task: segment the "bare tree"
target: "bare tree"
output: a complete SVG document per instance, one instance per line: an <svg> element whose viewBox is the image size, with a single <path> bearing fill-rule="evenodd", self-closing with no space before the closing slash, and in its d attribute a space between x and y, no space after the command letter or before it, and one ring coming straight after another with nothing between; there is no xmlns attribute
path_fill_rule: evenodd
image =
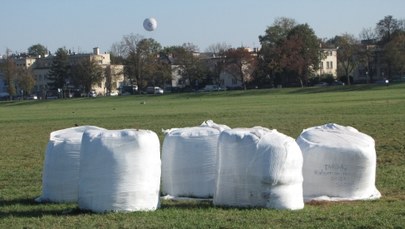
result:
<svg viewBox="0 0 405 229"><path fill-rule="evenodd" d="M337 57L340 64L339 64L338 68L341 68L347 78L347 84L350 85L351 83L350 78L350 74L357 65L359 62L359 43L357 39L352 35L346 33L341 36L337 36L336 39L336 45L338 46L338 50Z"/></svg>
<svg viewBox="0 0 405 229"><path fill-rule="evenodd" d="M375 41L373 40L377 39L377 34L374 32L376 31L371 28L363 28L359 35L360 39L362 40Z"/></svg>
<svg viewBox="0 0 405 229"><path fill-rule="evenodd" d="M393 34L399 30L401 25L399 21L396 19L392 17L394 16L388 15L390 16L385 16L384 19L380 20L377 24L376 26L376 30L377 34L380 39L381 43L384 44L390 41Z"/></svg>
<svg viewBox="0 0 405 229"><path fill-rule="evenodd" d="M366 68L366 74L367 80L366 78L367 83L369 83L373 81L374 74L376 73L375 58L376 45L377 35L375 31L371 28L364 28L361 32L359 36L362 41L361 48L359 54L359 60Z"/></svg>
<svg viewBox="0 0 405 229"><path fill-rule="evenodd" d="M214 54L215 56L223 54L225 51L231 48L231 45L226 44L228 43L222 42L224 43L218 43L212 44L206 49L206 53L207 52Z"/></svg>

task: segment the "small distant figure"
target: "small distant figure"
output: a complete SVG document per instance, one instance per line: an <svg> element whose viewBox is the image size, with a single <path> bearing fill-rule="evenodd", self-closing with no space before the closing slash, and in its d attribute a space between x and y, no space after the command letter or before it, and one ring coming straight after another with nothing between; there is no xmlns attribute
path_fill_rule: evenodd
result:
<svg viewBox="0 0 405 229"><path fill-rule="evenodd" d="M389 80L387 79L385 79L385 85L388 86L389 86Z"/></svg>

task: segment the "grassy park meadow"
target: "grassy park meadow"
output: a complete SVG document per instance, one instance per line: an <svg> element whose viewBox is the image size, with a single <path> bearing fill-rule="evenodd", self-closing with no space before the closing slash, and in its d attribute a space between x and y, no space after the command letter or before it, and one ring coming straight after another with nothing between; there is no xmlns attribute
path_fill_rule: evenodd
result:
<svg viewBox="0 0 405 229"><path fill-rule="evenodd" d="M0 101L0 228L405 228L405 84L394 84L389 86L377 85L361 85L349 86L229 91L209 93L195 93L155 95L144 95L28 101ZM322 202L306 203L304 210L293 211L266 209L215 208L211 202L179 201L161 201L161 208L152 212L112 213L99 214L80 210L76 204L37 203L33 200L41 194L42 171L46 147L51 131L82 125L93 125L109 129L147 129L155 131L163 143L162 129L200 125L204 121L210 119L219 124L224 124L233 128L260 126L275 129L296 139L304 128L331 123L354 127L374 138L376 142L377 160L376 186L382 195L382 199L371 201L336 202Z"/></svg>

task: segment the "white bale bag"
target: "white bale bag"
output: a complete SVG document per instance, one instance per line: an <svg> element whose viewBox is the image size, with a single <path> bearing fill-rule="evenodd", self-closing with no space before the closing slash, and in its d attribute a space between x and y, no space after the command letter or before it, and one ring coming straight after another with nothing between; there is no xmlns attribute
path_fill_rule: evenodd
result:
<svg viewBox="0 0 405 229"><path fill-rule="evenodd" d="M209 120L196 127L179 128L175 128L165 131L165 136L162 149L162 187L163 193L175 197L208 198L212 198L215 187L217 152L217 145L219 136L222 131L230 128L224 125L219 125Z"/></svg>
<svg viewBox="0 0 405 229"><path fill-rule="evenodd" d="M317 200L327 200L331 201L344 200L363 200L380 198L381 195L375 186L376 162L376 158L375 143L373 138L351 127L331 123L320 126L312 127L304 130L296 140L301 149L304 161L303 170L304 181L303 185L304 197L306 201Z"/></svg>
<svg viewBox="0 0 405 229"><path fill-rule="evenodd" d="M240 207L263 207L267 208L296 210L304 207L302 188L303 177L302 176L302 165L303 161L300 149L294 139L276 131L261 127L256 127L252 128L239 128L223 131L220 136L218 146L218 172L216 184L216 188L213 201L214 205Z"/></svg>
<svg viewBox="0 0 405 229"><path fill-rule="evenodd" d="M81 140L84 131L90 129L103 129L95 126L81 126L77 127L69 128L52 132L46 148L42 179L42 195L35 200L41 202L77 202L78 198L79 169Z"/></svg>
<svg viewBox="0 0 405 229"><path fill-rule="evenodd" d="M116 212L149 211L156 210L159 206L159 195L161 170L160 151L160 143L157 135L153 131L143 130L125 129L127 130L91 130L87 131L83 134L80 163L79 189L79 198L78 200L79 208L90 210L96 212L105 212L112 211Z"/></svg>

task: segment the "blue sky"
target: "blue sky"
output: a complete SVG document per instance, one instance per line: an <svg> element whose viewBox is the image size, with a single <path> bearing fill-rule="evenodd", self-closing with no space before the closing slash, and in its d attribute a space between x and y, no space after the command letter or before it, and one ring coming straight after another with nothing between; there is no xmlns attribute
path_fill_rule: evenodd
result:
<svg viewBox="0 0 405 229"><path fill-rule="evenodd" d="M259 46L258 36L263 34L267 27L271 25L276 17L287 17L295 19L299 23L308 23L319 38L330 38L345 33L350 33L357 37L363 28L374 28L377 22L389 14L398 19L405 19L405 0L399 0L142 0L0 0L0 54L4 54L7 47L14 52L25 52L31 45L39 43L47 47L52 53L62 46L77 52L91 52L93 47L99 47L102 52L108 52L111 48L112 44L121 40L124 35L132 34L139 34L147 38L153 38L163 46L180 45L184 43L192 43L196 45L203 51L211 44L224 42L234 47L243 45L248 47ZM145 31L142 26L143 20L149 17L155 17L158 22L158 28L152 32Z"/></svg>

